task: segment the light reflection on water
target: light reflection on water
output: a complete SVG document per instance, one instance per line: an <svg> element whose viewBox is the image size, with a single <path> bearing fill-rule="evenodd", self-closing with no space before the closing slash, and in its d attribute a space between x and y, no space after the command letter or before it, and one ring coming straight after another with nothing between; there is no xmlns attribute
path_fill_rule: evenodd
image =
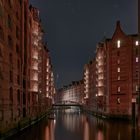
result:
<svg viewBox="0 0 140 140"><path fill-rule="evenodd" d="M136 131L132 128L130 123L126 122L109 121L105 120L98 119L92 116L88 116L79 112L79 110L74 111L76 110L68 109L70 110L57 111L55 112L56 116L55 120L45 120L38 124L11 138L8 139L11 140L140 140L140 130Z"/></svg>

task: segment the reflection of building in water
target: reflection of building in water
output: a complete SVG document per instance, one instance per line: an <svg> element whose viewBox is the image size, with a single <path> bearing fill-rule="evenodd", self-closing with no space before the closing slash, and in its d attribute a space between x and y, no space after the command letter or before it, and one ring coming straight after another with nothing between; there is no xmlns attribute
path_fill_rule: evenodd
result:
<svg viewBox="0 0 140 140"><path fill-rule="evenodd" d="M53 121L50 121L46 127L45 132L45 140L54 140L54 134L55 128L56 120L51 120Z"/></svg>
<svg viewBox="0 0 140 140"><path fill-rule="evenodd" d="M104 140L103 133L102 131L98 131L97 136L97 140Z"/></svg>
<svg viewBox="0 0 140 140"><path fill-rule="evenodd" d="M62 118L63 124L66 129L71 132L75 132L78 131L81 123L81 116L77 114L64 114Z"/></svg>
<svg viewBox="0 0 140 140"><path fill-rule="evenodd" d="M89 121L88 123L86 116L84 119L84 140L89 140Z"/></svg>

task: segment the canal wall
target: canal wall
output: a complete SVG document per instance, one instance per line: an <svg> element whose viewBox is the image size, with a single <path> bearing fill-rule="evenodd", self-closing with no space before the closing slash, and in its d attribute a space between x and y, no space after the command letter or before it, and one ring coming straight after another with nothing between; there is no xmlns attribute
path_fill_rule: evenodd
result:
<svg viewBox="0 0 140 140"><path fill-rule="evenodd" d="M48 117L51 111L51 109L50 109L45 113L41 114L33 118L25 118L19 121L19 122L9 126L9 127L1 129L0 132L0 140L4 140L9 137L20 132L29 127L36 124L37 123L43 119Z"/></svg>
<svg viewBox="0 0 140 140"><path fill-rule="evenodd" d="M87 107L83 107L83 112L87 113L100 118L104 119L108 119L112 120L110 119L114 120L112 119L120 120L131 121L132 120L132 116L128 115L122 115L124 114L120 115L110 114L109 113L97 111L91 110Z"/></svg>

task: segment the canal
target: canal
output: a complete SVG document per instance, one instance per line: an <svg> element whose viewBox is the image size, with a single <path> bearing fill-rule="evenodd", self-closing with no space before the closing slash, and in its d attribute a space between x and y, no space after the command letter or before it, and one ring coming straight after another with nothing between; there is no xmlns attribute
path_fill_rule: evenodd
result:
<svg viewBox="0 0 140 140"><path fill-rule="evenodd" d="M45 119L43 120L39 123L21 132L16 135L9 138L6 140L140 140L140 133L138 133L138 131L140 132L140 130L136 130L132 129L131 124L127 122L121 121L110 121L99 119L96 118L91 115L87 115L79 112L78 110L68 109L67 110L59 111L55 111L55 119L48 119L50 120Z"/></svg>

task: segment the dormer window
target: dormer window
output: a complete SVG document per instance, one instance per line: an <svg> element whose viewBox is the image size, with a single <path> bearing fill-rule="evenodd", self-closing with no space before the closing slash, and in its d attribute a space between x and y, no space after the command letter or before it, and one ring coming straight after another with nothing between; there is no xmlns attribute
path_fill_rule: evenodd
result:
<svg viewBox="0 0 140 140"><path fill-rule="evenodd" d="M120 43L121 43L119 39L117 42L117 48L120 48Z"/></svg>

